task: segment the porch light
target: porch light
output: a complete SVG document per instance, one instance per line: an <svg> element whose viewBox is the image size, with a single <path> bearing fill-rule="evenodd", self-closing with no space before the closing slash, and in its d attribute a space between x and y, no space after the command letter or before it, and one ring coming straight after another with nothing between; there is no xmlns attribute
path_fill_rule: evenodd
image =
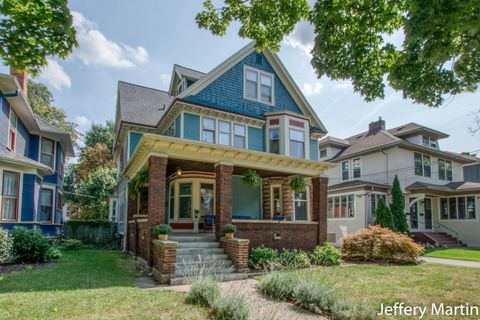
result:
<svg viewBox="0 0 480 320"><path fill-rule="evenodd" d="M176 173L177 176L182 176L182 169L179 167L178 166Z"/></svg>

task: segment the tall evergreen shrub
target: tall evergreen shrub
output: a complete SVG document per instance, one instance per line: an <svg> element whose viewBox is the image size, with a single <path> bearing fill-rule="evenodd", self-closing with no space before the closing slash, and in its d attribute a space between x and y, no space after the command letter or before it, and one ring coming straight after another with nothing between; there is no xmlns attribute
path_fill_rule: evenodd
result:
<svg viewBox="0 0 480 320"><path fill-rule="evenodd" d="M408 227L406 215L404 209L404 197L401 189L399 180L396 174L393 183L392 191L391 195L392 197L392 201L390 207L391 215L392 213L395 228L394 231L405 233L409 233L409 229Z"/></svg>

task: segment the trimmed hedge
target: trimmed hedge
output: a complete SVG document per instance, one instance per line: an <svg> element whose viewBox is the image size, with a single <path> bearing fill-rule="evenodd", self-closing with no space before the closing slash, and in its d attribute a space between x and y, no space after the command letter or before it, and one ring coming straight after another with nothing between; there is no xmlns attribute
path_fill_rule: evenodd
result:
<svg viewBox="0 0 480 320"><path fill-rule="evenodd" d="M70 220L64 223L64 239L74 239L79 240L84 244L89 245L93 245L97 247L112 248L117 248L119 244L116 235L116 225L115 223L103 220Z"/></svg>

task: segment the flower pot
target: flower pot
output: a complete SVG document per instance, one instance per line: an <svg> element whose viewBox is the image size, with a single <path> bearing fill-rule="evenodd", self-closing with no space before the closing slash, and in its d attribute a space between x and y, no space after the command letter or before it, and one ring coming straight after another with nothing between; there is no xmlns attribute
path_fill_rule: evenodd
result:
<svg viewBox="0 0 480 320"><path fill-rule="evenodd" d="M168 234L158 234L158 239L160 240L164 240L162 241L168 240Z"/></svg>
<svg viewBox="0 0 480 320"><path fill-rule="evenodd" d="M234 233L225 233L224 236L225 234L225 238L229 239L233 239L234 235Z"/></svg>

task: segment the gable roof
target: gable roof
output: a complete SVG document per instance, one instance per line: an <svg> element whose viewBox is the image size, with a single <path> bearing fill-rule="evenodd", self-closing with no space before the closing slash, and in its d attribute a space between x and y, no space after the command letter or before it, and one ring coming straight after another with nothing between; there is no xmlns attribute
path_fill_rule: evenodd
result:
<svg viewBox="0 0 480 320"><path fill-rule="evenodd" d="M447 138L449 137L449 135L445 133L444 133L413 122L405 125L400 126L387 130L388 131L394 135L400 137L406 136L410 136L416 134L424 133L428 133L432 135L438 139Z"/></svg>
<svg viewBox="0 0 480 320"><path fill-rule="evenodd" d="M345 147L350 145L350 143L348 140L337 138L332 136L328 136L323 139L319 141L319 146L335 145L336 146L343 146Z"/></svg>
<svg viewBox="0 0 480 320"><path fill-rule="evenodd" d="M408 186L405 190L410 190L425 189L438 191L457 192L475 191L480 190L480 183L472 182L461 181L457 182L451 182L447 184L443 185L439 185L428 183L420 182L416 182Z"/></svg>
<svg viewBox="0 0 480 320"><path fill-rule="evenodd" d="M180 76L186 77L195 80L197 80L206 75L206 73L189 68L181 66L177 64L175 64L174 67L174 72L175 72Z"/></svg>
<svg viewBox="0 0 480 320"><path fill-rule="evenodd" d="M285 86L290 94L304 114L311 117L313 126L320 128L325 134L327 131L325 127L309 103L288 72L283 64L275 53L268 49L266 49L263 53L281 81ZM253 41L251 42L214 68L204 76L200 78L196 82L181 93L178 97L182 99L198 93L205 88L224 73L231 67L239 62L255 50Z"/></svg>

